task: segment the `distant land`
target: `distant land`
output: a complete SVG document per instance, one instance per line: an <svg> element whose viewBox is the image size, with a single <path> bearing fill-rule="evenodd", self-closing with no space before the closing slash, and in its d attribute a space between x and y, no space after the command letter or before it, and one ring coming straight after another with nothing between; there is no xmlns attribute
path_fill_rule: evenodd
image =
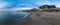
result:
<svg viewBox="0 0 60 25"><path fill-rule="evenodd" d="M33 8L29 10L21 10L24 12L28 12L39 11L43 11L52 12L56 12L60 11L60 8L59 8L54 5L43 5L37 8Z"/></svg>

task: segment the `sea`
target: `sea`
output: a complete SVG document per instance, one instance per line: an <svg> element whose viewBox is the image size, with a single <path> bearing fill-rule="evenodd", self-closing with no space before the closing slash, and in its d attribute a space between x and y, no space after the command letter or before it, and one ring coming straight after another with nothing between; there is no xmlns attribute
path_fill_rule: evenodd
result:
<svg viewBox="0 0 60 25"><path fill-rule="evenodd" d="M7 23L5 22L14 21L21 21L27 17L30 13L31 12L6 12L0 11L0 23L1 25Z"/></svg>

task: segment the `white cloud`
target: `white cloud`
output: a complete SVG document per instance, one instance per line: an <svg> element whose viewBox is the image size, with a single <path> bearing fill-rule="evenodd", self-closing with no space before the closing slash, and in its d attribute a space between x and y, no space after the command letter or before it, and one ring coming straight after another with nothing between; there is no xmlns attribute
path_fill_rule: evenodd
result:
<svg viewBox="0 0 60 25"><path fill-rule="evenodd" d="M0 2L0 8L4 8L8 3L6 2Z"/></svg>
<svg viewBox="0 0 60 25"><path fill-rule="evenodd" d="M17 7L33 7L32 4L28 4L24 3L22 4L18 4Z"/></svg>
<svg viewBox="0 0 60 25"><path fill-rule="evenodd" d="M48 0L38 0L40 1L36 1L34 4L38 5L38 6L46 4L48 4Z"/></svg>
<svg viewBox="0 0 60 25"><path fill-rule="evenodd" d="M33 8L31 8L20 8L23 10L29 10Z"/></svg>
<svg viewBox="0 0 60 25"><path fill-rule="evenodd" d="M26 8L15 7L16 8L12 8L8 11L13 11L13 12L25 10L29 10L33 8L29 8L25 7Z"/></svg>
<svg viewBox="0 0 60 25"><path fill-rule="evenodd" d="M44 5L56 5L56 7L60 7L60 2L55 2L57 1L53 2L49 2L48 0L41 0L43 1L39 0L41 1L36 1L35 4L39 6Z"/></svg>
<svg viewBox="0 0 60 25"><path fill-rule="evenodd" d="M56 5L56 7L60 7L60 2L53 3Z"/></svg>

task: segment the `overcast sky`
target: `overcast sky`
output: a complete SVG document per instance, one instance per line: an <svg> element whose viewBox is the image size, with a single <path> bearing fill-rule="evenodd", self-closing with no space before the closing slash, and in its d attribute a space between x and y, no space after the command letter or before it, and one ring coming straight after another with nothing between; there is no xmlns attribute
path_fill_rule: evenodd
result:
<svg viewBox="0 0 60 25"><path fill-rule="evenodd" d="M48 4L49 5L57 5L55 6L60 7L60 0L0 0L0 8L8 8L6 9L14 8L34 8L35 7L36 8L42 5Z"/></svg>

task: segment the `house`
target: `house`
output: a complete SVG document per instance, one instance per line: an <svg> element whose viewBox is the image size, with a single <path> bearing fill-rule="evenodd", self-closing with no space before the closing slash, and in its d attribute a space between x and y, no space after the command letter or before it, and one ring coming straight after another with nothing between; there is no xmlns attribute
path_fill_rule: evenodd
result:
<svg viewBox="0 0 60 25"><path fill-rule="evenodd" d="M54 11L59 11L57 10L56 10L56 6L54 5L43 5L39 7L39 9L43 9L42 10L51 12Z"/></svg>

